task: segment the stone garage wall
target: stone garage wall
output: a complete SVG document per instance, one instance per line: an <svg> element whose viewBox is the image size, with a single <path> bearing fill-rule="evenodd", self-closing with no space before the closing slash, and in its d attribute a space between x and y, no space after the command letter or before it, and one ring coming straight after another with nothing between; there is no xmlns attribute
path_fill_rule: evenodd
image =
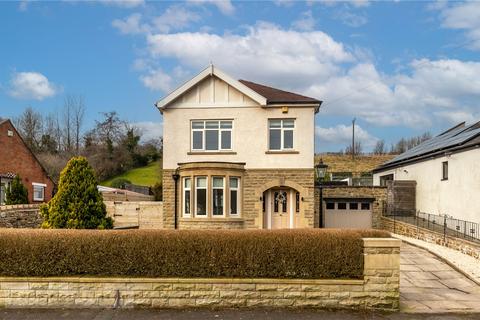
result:
<svg viewBox="0 0 480 320"><path fill-rule="evenodd" d="M43 220L39 213L39 209L40 205L36 204L26 204L24 205L10 205L0 206L0 228L39 228Z"/></svg>
<svg viewBox="0 0 480 320"><path fill-rule="evenodd" d="M376 199L373 201L372 214L372 227L379 229L382 227L381 218L386 207L387 203L387 187L367 186L345 186L339 185L337 186L333 185L331 186L322 186L323 192L323 199L328 198L343 198L348 199L371 198ZM316 187L315 198L315 208L316 216L319 216L319 210L320 192L318 187ZM323 211L325 214L325 205Z"/></svg>
<svg viewBox="0 0 480 320"><path fill-rule="evenodd" d="M0 278L0 307L29 307L33 308L46 307L50 308L113 307L127 308L132 307L182 308L206 307L217 308L263 307L314 308L399 310L399 288L400 240L389 238L364 238L364 279L345 280L331 279L320 280L310 279L279 279L161 278L109 278L77 277L55 278L18 278L10 277Z"/></svg>

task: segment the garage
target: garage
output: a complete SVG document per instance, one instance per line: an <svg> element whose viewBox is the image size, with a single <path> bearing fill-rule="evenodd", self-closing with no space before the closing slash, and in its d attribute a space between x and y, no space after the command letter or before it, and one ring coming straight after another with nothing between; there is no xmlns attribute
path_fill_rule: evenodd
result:
<svg viewBox="0 0 480 320"><path fill-rule="evenodd" d="M344 198L340 199L330 198L324 198L324 205L325 211L324 220L324 226L327 228L372 228L372 208L374 199L364 198L360 199L352 198Z"/></svg>

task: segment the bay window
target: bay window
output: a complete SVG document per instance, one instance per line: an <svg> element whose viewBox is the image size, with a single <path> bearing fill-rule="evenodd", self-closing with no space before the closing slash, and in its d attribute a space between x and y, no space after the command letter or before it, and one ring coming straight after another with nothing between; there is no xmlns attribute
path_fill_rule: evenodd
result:
<svg viewBox="0 0 480 320"><path fill-rule="evenodd" d="M232 133L233 121L229 120L195 120L191 122L191 149L194 151L219 151L232 150Z"/></svg>
<svg viewBox="0 0 480 320"><path fill-rule="evenodd" d="M213 208L212 212L213 216L223 216L224 214L224 178L222 177L213 177L212 190L212 204Z"/></svg>
<svg viewBox="0 0 480 320"><path fill-rule="evenodd" d="M286 150L292 150L294 147L293 139L294 141L294 130L295 126L294 119L269 119L269 150L279 151Z"/></svg>
<svg viewBox="0 0 480 320"><path fill-rule="evenodd" d="M191 202L191 178L188 177L183 179L183 184L184 188L183 195L183 215L186 216L190 216L191 214L191 206L190 208Z"/></svg>
<svg viewBox="0 0 480 320"><path fill-rule="evenodd" d="M196 180L195 188L196 192L196 201L195 212L196 216L207 216L207 177L197 177Z"/></svg>
<svg viewBox="0 0 480 320"><path fill-rule="evenodd" d="M229 180L230 203L230 212L229 210L230 215L238 215L239 213L239 178L235 177L231 177Z"/></svg>

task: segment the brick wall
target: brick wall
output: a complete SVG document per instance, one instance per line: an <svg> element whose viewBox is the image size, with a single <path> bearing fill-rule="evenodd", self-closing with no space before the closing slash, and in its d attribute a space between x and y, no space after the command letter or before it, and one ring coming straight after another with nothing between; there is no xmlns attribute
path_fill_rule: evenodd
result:
<svg viewBox="0 0 480 320"><path fill-rule="evenodd" d="M480 260L480 244L472 242L459 238L448 236L444 237L443 233L436 232L407 223L385 217L382 217L382 228L390 232L409 237L444 246L461 252Z"/></svg>
<svg viewBox="0 0 480 320"><path fill-rule="evenodd" d="M387 200L387 187L375 187L345 186L323 186L323 198L374 198L372 210L372 228L382 228L381 219ZM320 193L317 187L316 193L315 204L316 215L319 215L319 209ZM325 213L325 206L324 211Z"/></svg>
<svg viewBox="0 0 480 320"><path fill-rule="evenodd" d="M0 307L27 307L31 308L46 307L54 308L109 307L117 306L123 308L133 307L184 308L206 307L215 308L249 307L272 308L284 307L295 308L314 308L399 310L399 264L400 240L390 239L364 239L364 279L356 280L327 279L323 280L307 279L203 279L181 278L97 278L80 277L60 278L18 278L10 277L0 278Z"/></svg>
<svg viewBox="0 0 480 320"><path fill-rule="evenodd" d="M39 213L39 204L27 204L25 205L14 205L0 206L0 228L39 228L43 220Z"/></svg>
<svg viewBox="0 0 480 320"><path fill-rule="evenodd" d="M1 148L0 155L0 173L12 172L21 176L23 183L28 190L29 203L34 203L33 198L33 182L46 184L45 195L44 201L47 202L51 199L53 191L54 185L53 181L49 178L47 174L35 157L25 144L18 133L13 126L10 121L6 121L0 124L0 144ZM7 131L13 131L13 136L8 136Z"/></svg>

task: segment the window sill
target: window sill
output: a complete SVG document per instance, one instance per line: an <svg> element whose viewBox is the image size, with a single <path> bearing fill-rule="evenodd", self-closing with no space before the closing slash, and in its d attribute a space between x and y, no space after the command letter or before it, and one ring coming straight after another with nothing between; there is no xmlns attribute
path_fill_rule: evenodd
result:
<svg viewBox="0 0 480 320"><path fill-rule="evenodd" d="M299 154L299 151L291 150L280 150L276 151L272 150L269 150L264 153L266 154Z"/></svg>
<svg viewBox="0 0 480 320"><path fill-rule="evenodd" d="M233 151L214 151L210 152L206 151L191 151L186 153L188 154L186 155L236 155L237 153Z"/></svg>
<svg viewBox="0 0 480 320"><path fill-rule="evenodd" d="M200 222L199 221L224 222L242 222L245 220L241 217L182 217L181 216L180 221Z"/></svg>

